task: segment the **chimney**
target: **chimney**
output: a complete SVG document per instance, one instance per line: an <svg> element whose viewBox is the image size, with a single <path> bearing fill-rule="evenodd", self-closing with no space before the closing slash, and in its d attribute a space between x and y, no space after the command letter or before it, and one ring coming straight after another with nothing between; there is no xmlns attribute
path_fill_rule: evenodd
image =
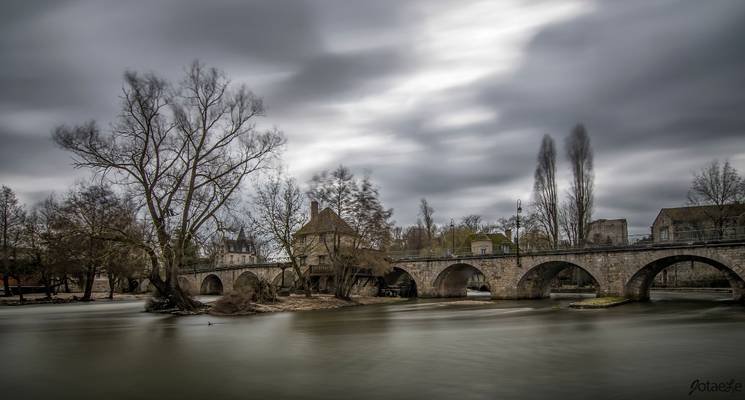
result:
<svg viewBox="0 0 745 400"><path fill-rule="evenodd" d="M504 233L508 241L512 242L512 230L510 229L505 229L505 231Z"/></svg>
<svg viewBox="0 0 745 400"><path fill-rule="evenodd" d="M315 220L318 215L318 210L319 206L318 202L314 200L314 201L311 202L311 220Z"/></svg>

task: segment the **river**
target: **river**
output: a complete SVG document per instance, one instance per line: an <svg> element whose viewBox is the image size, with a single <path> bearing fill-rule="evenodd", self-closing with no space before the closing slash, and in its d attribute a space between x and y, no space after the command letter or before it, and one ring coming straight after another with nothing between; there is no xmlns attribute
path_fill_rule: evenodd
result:
<svg viewBox="0 0 745 400"><path fill-rule="evenodd" d="M325 311L267 314L236 318L207 316L177 317L144 313L142 302L130 302L0 307L0 394L8 399L457 399L555 398L656 399L687 397L693 380L728 381L732 379L745 383L745 307L716 301L710 294L697 294L655 293L653 301L600 310L567 309L568 299L505 301L483 304L471 301L420 300ZM740 398L743 394L719 394L718 398ZM703 392L691 397L706 398Z"/></svg>

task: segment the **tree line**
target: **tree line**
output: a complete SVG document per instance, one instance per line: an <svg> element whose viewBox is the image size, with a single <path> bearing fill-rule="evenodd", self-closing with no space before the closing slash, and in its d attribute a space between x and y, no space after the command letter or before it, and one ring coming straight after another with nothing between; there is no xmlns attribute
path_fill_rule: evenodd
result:
<svg viewBox="0 0 745 400"><path fill-rule="evenodd" d="M120 234L135 235L141 232L132 204L105 185L93 183L78 185L66 193L61 199L51 196L30 208L20 204L13 190L4 185L0 194L0 205L2 236L2 267L4 296L12 296L15 291L23 302L22 284L41 284L47 299L60 290L69 291L72 282L83 290L82 300L86 301L91 299L94 281L100 273L105 273L108 279L110 299L117 288L129 286L130 280L138 277L145 261L144 254L130 248L127 244L110 238ZM14 289L9 283L11 277L17 282Z"/></svg>

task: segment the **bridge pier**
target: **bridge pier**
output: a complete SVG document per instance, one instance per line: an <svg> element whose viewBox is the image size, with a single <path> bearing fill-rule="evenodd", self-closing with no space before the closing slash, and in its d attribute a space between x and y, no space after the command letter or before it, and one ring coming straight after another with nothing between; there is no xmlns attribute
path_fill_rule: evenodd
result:
<svg viewBox="0 0 745 400"><path fill-rule="evenodd" d="M417 286L417 297L422 298L434 298L441 297L435 287L431 285L424 285L420 286Z"/></svg>

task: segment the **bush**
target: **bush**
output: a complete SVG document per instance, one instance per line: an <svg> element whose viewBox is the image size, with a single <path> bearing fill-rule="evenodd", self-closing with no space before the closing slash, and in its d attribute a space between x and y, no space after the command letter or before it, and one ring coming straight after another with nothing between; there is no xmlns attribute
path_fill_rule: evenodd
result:
<svg viewBox="0 0 745 400"><path fill-rule="evenodd" d="M244 291L242 292L234 292L224 295L214 303L212 310L220 314L247 314L255 312L256 307L256 303L252 301L250 294Z"/></svg>
<svg viewBox="0 0 745 400"><path fill-rule="evenodd" d="M218 313L223 314L245 314L255 312L256 308L256 304L276 303L277 299L277 294L276 289L272 284L265 280L260 280L256 285L246 287L238 291L229 293L223 296L214 303L213 310Z"/></svg>

